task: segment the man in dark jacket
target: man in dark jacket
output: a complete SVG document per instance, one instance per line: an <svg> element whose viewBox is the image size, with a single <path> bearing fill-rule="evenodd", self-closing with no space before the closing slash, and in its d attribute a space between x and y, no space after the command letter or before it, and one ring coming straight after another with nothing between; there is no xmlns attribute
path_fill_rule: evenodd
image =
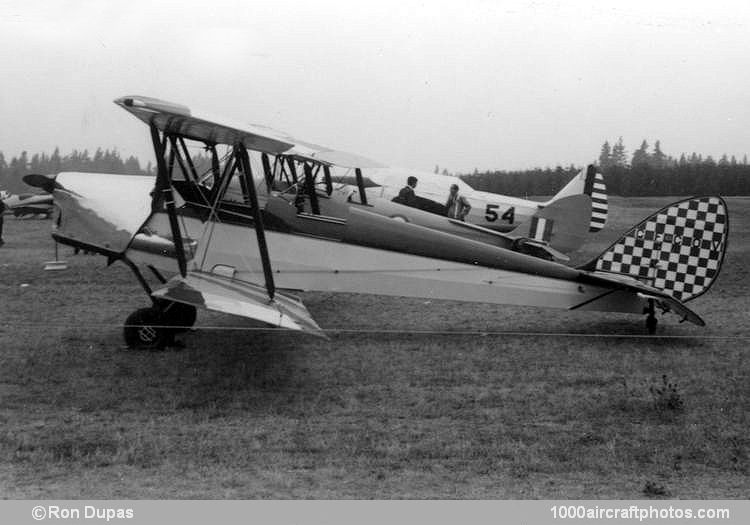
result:
<svg viewBox="0 0 750 525"><path fill-rule="evenodd" d="M393 201L407 206L416 207L417 203L417 198L415 194L414 189L416 187L418 180L415 176L409 176L407 180L407 185L399 191L398 197L394 198Z"/></svg>

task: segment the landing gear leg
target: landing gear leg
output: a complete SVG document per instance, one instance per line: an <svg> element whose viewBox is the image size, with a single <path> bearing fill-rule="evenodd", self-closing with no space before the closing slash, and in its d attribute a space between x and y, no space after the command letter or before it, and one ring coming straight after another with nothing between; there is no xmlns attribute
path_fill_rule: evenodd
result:
<svg viewBox="0 0 750 525"><path fill-rule="evenodd" d="M197 317L197 310L195 306L171 301L161 300L156 303L161 309L164 322L165 325L171 327L175 334L187 331L194 325Z"/></svg>
<svg viewBox="0 0 750 525"><path fill-rule="evenodd" d="M646 319L646 327L649 335L655 335L658 322L655 313L654 303L653 299L649 299L648 306L645 311L648 315Z"/></svg>

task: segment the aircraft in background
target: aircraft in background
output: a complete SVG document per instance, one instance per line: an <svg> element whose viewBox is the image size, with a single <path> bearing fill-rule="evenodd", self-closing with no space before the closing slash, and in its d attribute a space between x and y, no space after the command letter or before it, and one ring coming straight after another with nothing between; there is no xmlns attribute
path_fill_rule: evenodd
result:
<svg viewBox="0 0 750 525"><path fill-rule="evenodd" d="M414 207L444 216L447 211L445 205L451 186L455 184L459 189L459 194L468 199L472 209L464 220L469 223L502 232L509 232L515 229L521 224L529 221L539 210L549 206L561 199L577 195L588 195L592 203L588 216L590 233L598 232L606 225L608 210L606 187L602 173L597 172L594 166L590 165L573 178L550 200L542 202L475 190L459 177L397 168L374 168L361 170L369 183L366 187L368 201L378 198L390 200L397 199L400 190L406 185L408 177L415 177L418 181L414 191L417 197ZM356 199L356 186L350 183L338 191L348 192Z"/></svg>
<svg viewBox="0 0 750 525"><path fill-rule="evenodd" d="M366 202L374 213L463 236L481 236L481 240L509 249L551 260L569 261L568 255L582 247L589 233L598 231L606 224L607 210L606 190L601 176L591 164L571 180L555 197L544 203L515 198L502 195L475 191L457 177L389 168L361 169ZM441 193L448 194L452 185L459 186L459 194L468 200L471 206L470 212L463 220L447 219L447 206L436 201ZM343 197L350 202L361 202L355 176L348 175L340 178L333 177L333 197ZM401 203L400 188L394 184L398 180L406 182L410 176L418 181L411 204ZM483 217L476 211L481 204L486 210ZM488 204L487 197L500 204ZM500 209L506 210L501 215L496 212Z"/></svg>
<svg viewBox="0 0 750 525"><path fill-rule="evenodd" d="M2 200L7 210L12 213L16 217L22 218L27 217L34 217L49 218L53 211L53 200L51 196L47 194L10 194L5 190L0 193L0 200Z"/></svg>
<svg viewBox="0 0 750 525"><path fill-rule="evenodd" d="M188 107L145 97L127 96L114 102L148 125L157 161L157 177L64 172L51 176L27 175L23 181L51 193L61 212L52 234L55 241L107 256L109 264L119 260L129 267L151 300L151 306L134 311L125 321L124 336L129 347L169 346L175 333L194 324L198 307L259 320L274 326L324 335L295 293L302 291L355 293L643 314L650 334L656 329L656 310L671 312L699 326L705 322L685 304L708 291L720 271L728 239L728 212L724 200L716 196L688 198L665 207L635 226L589 264L575 268L469 237L391 218L375 211L368 201L362 169L373 165L364 158L299 141L265 128L209 119L192 112ZM333 196L332 170L353 170L359 199L345 200ZM210 151L211 166L203 173L196 168L191 151ZM154 288L143 274L147 269L159 283Z"/></svg>

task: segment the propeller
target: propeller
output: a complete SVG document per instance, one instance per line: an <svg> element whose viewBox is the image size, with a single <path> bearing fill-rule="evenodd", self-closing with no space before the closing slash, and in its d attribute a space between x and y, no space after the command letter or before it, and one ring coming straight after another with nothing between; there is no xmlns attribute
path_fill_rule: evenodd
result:
<svg viewBox="0 0 750 525"><path fill-rule="evenodd" d="M62 189L62 186L55 181L56 175L29 174L22 177L22 180L28 185L34 187L43 189L46 193L51 193L56 189Z"/></svg>

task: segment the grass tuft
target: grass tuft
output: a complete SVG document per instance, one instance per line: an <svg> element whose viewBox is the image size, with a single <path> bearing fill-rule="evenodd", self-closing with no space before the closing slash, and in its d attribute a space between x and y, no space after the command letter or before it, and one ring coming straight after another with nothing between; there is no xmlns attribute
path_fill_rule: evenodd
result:
<svg viewBox="0 0 750 525"><path fill-rule="evenodd" d="M650 480L646 482L646 483L642 492L645 497L652 498L665 498L670 496L669 492L664 486Z"/></svg>
<svg viewBox="0 0 750 525"><path fill-rule="evenodd" d="M669 381L667 375L663 374L661 378L661 384L657 385L650 385L649 390L652 397L655 410L660 413L669 412L677 413L683 411L684 407L684 402L680 393L679 394L677 383Z"/></svg>

